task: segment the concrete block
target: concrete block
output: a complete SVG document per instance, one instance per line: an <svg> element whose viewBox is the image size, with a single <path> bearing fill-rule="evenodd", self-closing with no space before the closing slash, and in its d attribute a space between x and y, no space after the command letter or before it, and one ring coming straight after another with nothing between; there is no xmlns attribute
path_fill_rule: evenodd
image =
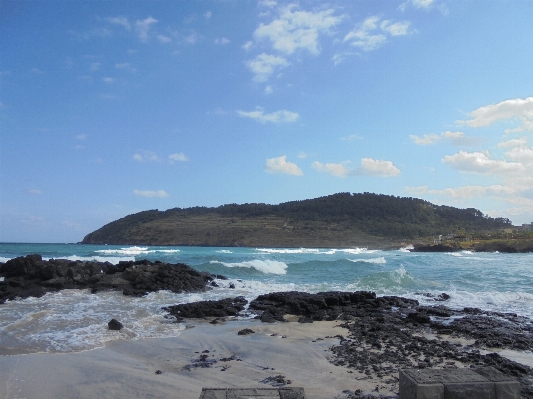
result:
<svg viewBox="0 0 533 399"><path fill-rule="evenodd" d="M453 383L444 384L444 399L496 399L494 384L490 381L486 380L485 382L475 382Z"/></svg>
<svg viewBox="0 0 533 399"><path fill-rule="evenodd" d="M225 388L202 388L202 393L201 391L200 399L226 399L226 395L227 389Z"/></svg>
<svg viewBox="0 0 533 399"><path fill-rule="evenodd" d="M521 389L520 384L515 378L505 375L499 371L492 367L485 367L473 369L473 371L483 376L494 383L495 391L495 399L520 399L521 395Z"/></svg>
<svg viewBox="0 0 533 399"><path fill-rule="evenodd" d="M506 376L492 367L474 369L408 369L400 370L400 399L520 399L520 384L516 379Z"/></svg>
<svg viewBox="0 0 533 399"><path fill-rule="evenodd" d="M199 399L305 399L304 389L300 387L293 387L289 388L286 387L282 388L203 388Z"/></svg>
<svg viewBox="0 0 533 399"><path fill-rule="evenodd" d="M399 397L401 399L444 399L444 384L437 379L425 378L418 372L423 370L408 369L406 370L400 370L399 377L399 384L400 388Z"/></svg>
<svg viewBox="0 0 533 399"><path fill-rule="evenodd" d="M298 387L294 387L296 388L280 388L279 391L280 399L305 399L305 397L304 388Z"/></svg>
<svg viewBox="0 0 533 399"><path fill-rule="evenodd" d="M260 388L250 388L248 389L228 389L226 399L278 399L280 398L278 389Z"/></svg>

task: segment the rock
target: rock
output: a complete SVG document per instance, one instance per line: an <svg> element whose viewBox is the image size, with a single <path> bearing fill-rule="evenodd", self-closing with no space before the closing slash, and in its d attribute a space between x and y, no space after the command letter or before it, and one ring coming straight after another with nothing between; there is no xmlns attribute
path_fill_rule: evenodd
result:
<svg viewBox="0 0 533 399"><path fill-rule="evenodd" d="M203 301L192 303L175 305L161 308L167 311L172 315L176 317L177 321L180 321L184 318L193 318L216 317L235 316L244 309L244 307L248 302L244 297L240 296L235 298L228 298L215 301Z"/></svg>
<svg viewBox="0 0 533 399"><path fill-rule="evenodd" d="M197 271L183 264L168 264L157 261L153 263L146 260L139 261L121 262L115 266L108 262L80 261L71 261L63 259L52 259L43 262L41 255L29 255L12 259L4 264L0 264L0 276L5 277L0 292L0 303L17 298L25 298L31 296L39 297L48 292L52 292L64 289L82 289L89 288L93 293L99 290L122 290L123 295L142 296L150 292L161 290L168 290L176 293L205 291L207 285L215 279L211 274Z"/></svg>
<svg viewBox="0 0 533 399"><path fill-rule="evenodd" d="M239 335L246 335L253 334L256 332L248 328L246 328L244 329L239 331L238 334Z"/></svg>
<svg viewBox="0 0 533 399"><path fill-rule="evenodd" d="M113 318L108 322L108 326L109 330L115 330L119 331L123 328L123 324L117 320Z"/></svg>

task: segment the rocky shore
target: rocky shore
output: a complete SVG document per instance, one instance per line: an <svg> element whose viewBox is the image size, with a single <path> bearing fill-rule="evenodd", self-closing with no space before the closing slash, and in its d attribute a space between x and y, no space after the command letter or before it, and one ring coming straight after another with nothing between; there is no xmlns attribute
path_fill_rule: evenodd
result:
<svg viewBox="0 0 533 399"><path fill-rule="evenodd" d="M533 346L533 325L531 320L514 314L489 312L474 308L454 310L443 305L448 297L445 293L434 297L436 306L422 306L415 300L392 296L377 297L373 292L326 292L314 294L298 292L279 292L260 296L250 302L247 312L254 314L263 322L285 322L287 315L297 316L299 324L325 320L342 320L349 332L347 336L336 335L340 344L331 346L332 364L349 368L360 381L378 377L384 389L394 391L398 383L398 371L403 368L452 368L492 366L506 375L518 378L521 384L523 398L533 398L533 369L526 365L520 364L500 355L496 351L504 349L529 352ZM237 297L216 301L205 301L192 304L175 305L166 309L180 321L185 317L194 318L213 317L215 323L235 314L237 308L243 309L246 299ZM347 394L348 399L363 397L354 392ZM332 337L317 337L318 340Z"/></svg>
<svg viewBox="0 0 533 399"><path fill-rule="evenodd" d="M317 321L340 321L348 333L316 337L316 341L331 340L336 343L329 347L330 363L348 369L356 381L376 381L376 396L381 388L385 392L398 392L398 371L402 368L455 368L493 366L504 374L518 378L522 388L522 397L533 399L533 370L527 365L513 361L497 352L510 351L516 354L527 352L530 357L533 346L533 324L531 320L511 313L488 312L475 308L453 309L446 306L449 294L425 295L436 303L432 306L422 306L416 300L394 296L377 296L374 292L360 291L356 292L325 292L314 294L299 292L279 292L261 295L249 302L243 297L228 298L217 301L204 301L165 307L170 321L181 322L191 319L208 319L213 325L241 315L255 318L264 323L284 323L287 319L296 320L303 325ZM200 292L217 285L214 279L224 277L194 270L186 265L144 261L122 262L115 266L109 263L56 260L43 261L40 255L30 255L13 259L0 265L0 302L33 296L38 297L48 292L70 288L89 289L96 294L102 290L121 290L124 295L141 296L153 291L168 290L175 292ZM346 391L344 398L356 398L367 397L355 391ZM251 330L242 335L254 334Z"/></svg>
<svg viewBox="0 0 533 399"><path fill-rule="evenodd" d="M120 290L125 295L142 296L150 292L161 290L167 290L178 293L185 292L199 292L207 290L207 284L216 278L225 278L223 276L200 272L184 264L169 264L156 261L152 262L146 260L121 262L117 266L108 262L78 261L73 261L62 259L54 259L43 261L41 255L36 254L12 259L5 263L0 263L0 277L4 277L4 281L0 281L0 304L17 298L40 297L49 292L53 292L65 289L90 289L94 293L100 290Z"/></svg>

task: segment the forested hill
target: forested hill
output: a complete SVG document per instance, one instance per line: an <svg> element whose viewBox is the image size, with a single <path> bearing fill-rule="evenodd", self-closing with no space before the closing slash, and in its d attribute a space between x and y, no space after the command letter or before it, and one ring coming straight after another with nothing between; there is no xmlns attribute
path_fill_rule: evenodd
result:
<svg viewBox="0 0 533 399"><path fill-rule="evenodd" d="M388 241L407 240L441 234L447 234L460 229L471 231L482 231L512 227L509 219L488 217L474 208L462 209L446 206L438 206L420 199L399 197L369 193L341 193L314 199L288 202L277 205L260 204L224 205L215 208L199 207L170 209L166 211L150 210L130 215L108 224L86 236L81 243L140 245L200 245L213 246L342 247L362 245L377 245Z"/></svg>

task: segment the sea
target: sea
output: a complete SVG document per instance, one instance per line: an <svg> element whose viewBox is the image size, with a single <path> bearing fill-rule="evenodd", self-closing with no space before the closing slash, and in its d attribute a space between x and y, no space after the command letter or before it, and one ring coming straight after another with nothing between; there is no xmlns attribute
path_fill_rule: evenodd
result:
<svg viewBox="0 0 533 399"><path fill-rule="evenodd" d="M131 246L64 244L18 244L0 243L0 262L30 254L41 254L44 259L97 260L116 264L121 261L140 260L145 259L170 263L184 263L198 270L226 276L227 280L215 280L218 286L201 293L178 294L167 291L154 292L140 298L125 296L120 292L103 292L92 295L89 290L65 290L40 297L8 301L0 306L0 355L35 353L67 353L96 349L113 340L132 340L178 336L187 327L187 323L175 323L162 308L171 305L239 296L252 300L260 294L283 291L297 291L313 293L328 291L374 291L378 296L395 295L415 299L426 305L443 305L457 309L472 307L498 312L510 312L533 319L533 254L476 253L467 251L450 253L411 253L408 247L397 250L372 250L364 248L274 248ZM125 327L120 332L108 330L107 323L113 318L119 319ZM450 299L444 302L436 301L441 293L449 294Z"/></svg>

